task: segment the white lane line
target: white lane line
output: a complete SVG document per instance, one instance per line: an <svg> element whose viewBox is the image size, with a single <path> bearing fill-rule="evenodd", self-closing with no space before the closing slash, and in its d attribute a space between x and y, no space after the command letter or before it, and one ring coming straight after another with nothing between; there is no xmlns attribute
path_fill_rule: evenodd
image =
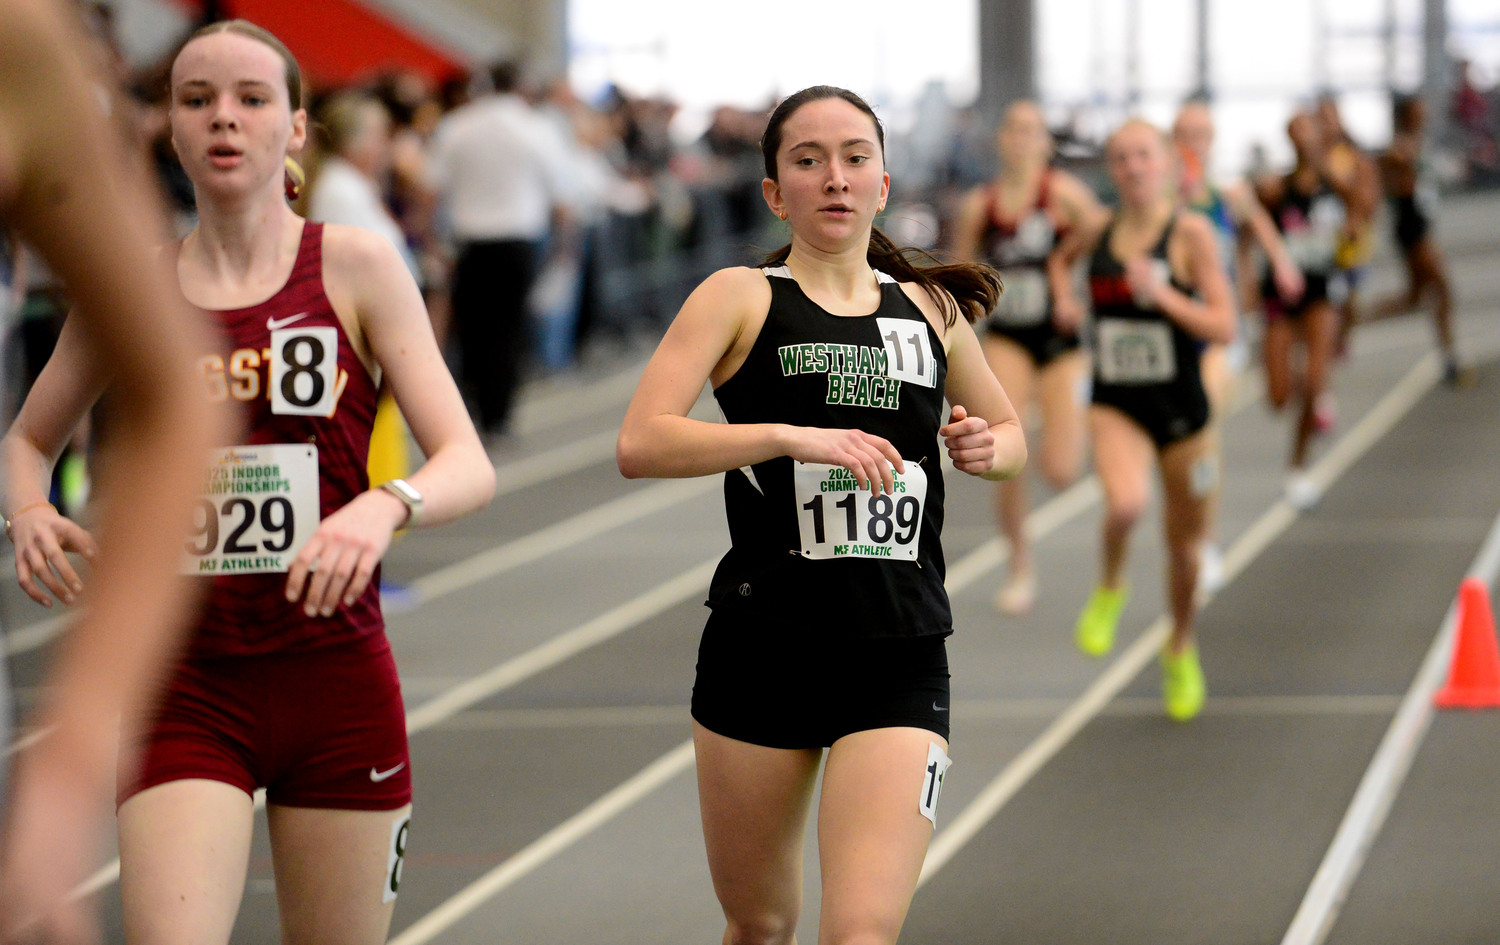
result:
<svg viewBox="0 0 1500 945"><path fill-rule="evenodd" d="M42 620L19 629L7 632L4 637L4 649L7 654L13 656L21 654L45 645L60 634L70 619L77 615L65 612Z"/></svg>
<svg viewBox="0 0 1500 945"><path fill-rule="evenodd" d="M618 430L611 429L528 457L497 465L495 497L505 495L603 462L614 457Z"/></svg>
<svg viewBox="0 0 1500 945"><path fill-rule="evenodd" d="M543 709L529 709L467 710L448 720L444 726L445 731L489 732L524 729L632 728L662 726L681 726L689 716L689 706L685 704L661 705L578 707Z"/></svg>
<svg viewBox="0 0 1500 945"><path fill-rule="evenodd" d="M1400 699L1393 695L1307 695L1303 696L1222 696L1210 700L1204 710L1204 716L1261 717L1377 715L1386 717L1398 710ZM1072 700L1059 697L1048 698L955 700L952 711L954 718L966 721L1000 721L1051 718L1066 710ZM1101 716L1160 716L1162 711L1160 700L1155 698L1120 696L1101 712ZM627 717L619 724L629 724Z"/></svg>
<svg viewBox="0 0 1500 945"><path fill-rule="evenodd" d="M407 732L413 734L431 727L498 693L634 626L644 622L706 590L718 561L711 560L663 582L645 593L570 631L449 689L439 696L410 711L407 716ZM120 861L116 857L70 893L70 899L81 899L106 888L119 878ZM263 805L263 794L259 794L258 804Z"/></svg>
<svg viewBox="0 0 1500 945"><path fill-rule="evenodd" d="M496 576L638 519L682 503L720 486L720 476L658 482L510 542L429 573L413 581L408 588L415 607Z"/></svg>
<svg viewBox="0 0 1500 945"><path fill-rule="evenodd" d="M692 766L694 761L693 744L691 738L675 747L638 773L465 888L391 940L391 945L422 945L446 930L502 891L544 864Z"/></svg>
<svg viewBox="0 0 1500 945"><path fill-rule="evenodd" d="M1097 476L1090 475L1051 499L1028 515L1025 525L1028 537L1034 542L1038 542L1098 502L1102 498ZM1007 559L1008 551L997 537L988 540L953 564L947 571L945 587L951 598Z"/></svg>
<svg viewBox="0 0 1500 945"><path fill-rule="evenodd" d="M518 406L514 424L515 431L523 435L544 431L572 422L581 414L597 414L605 407L625 403L633 393L646 364L644 357L614 374L585 385L570 383L558 390L525 400Z"/></svg>
<svg viewBox="0 0 1500 945"><path fill-rule="evenodd" d="M658 585L649 591L486 672L454 686L408 713L407 726L409 735L428 728L521 681L559 664L584 650L655 617L666 610L704 592L717 565L717 560L709 560Z"/></svg>
<svg viewBox="0 0 1500 945"><path fill-rule="evenodd" d="M1282 941L1282 945L1321 945L1330 933L1405 780L1432 722L1433 698L1445 679L1456 631L1456 603L1451 605L1400 707L1387 730ZM1496 521L1467 575L1492 585L1500 568L1500 516Z"/></svg>
<svg viewBox="0 0 1500 945"><path fill-rule="evenodd" d="M403 602L390 601L385 608L389 614L406 613L443 596L459 591L583 542L605 532L677 505L718 487L721 479L716 476L658 482L516 539L423 575L408 585ZM13 656L46 645L62 631L71 615L62 614L9 633L5 648Z"/></svg>
<svg viewBox="0 0 1500 945"><path fill-rule="evenodd" d="M927 882L997 815L1000 810L1152 661L1166 641L1172 624L1169 614L1158 617L1042 734L1024 749L932 840L919 880L919 886ZM1432 387L1439 374L1437 357L1429 353L1394 387L1308 473L1323 491L1381 439ZM1297 519L1297 512L1280 499L1234 542L1225 557L1225 587Z"/></svg>

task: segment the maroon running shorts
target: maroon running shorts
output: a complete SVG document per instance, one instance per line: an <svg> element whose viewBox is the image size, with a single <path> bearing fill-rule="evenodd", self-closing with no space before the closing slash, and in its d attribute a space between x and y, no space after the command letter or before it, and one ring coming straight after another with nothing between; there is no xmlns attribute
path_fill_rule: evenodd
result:
<svg viewBox="0 0 1500 945"><path fill-rule="evenodd" d="M138 752L139 768L127 782L122 775L118 803L151 787L176 780L209 779L236 786L248 793L265 786L269 805L354 810L391 810L407 805L412 796L404 711L396 667L383 633L349 643L294 653L185 659L179 664Z"/></svg>

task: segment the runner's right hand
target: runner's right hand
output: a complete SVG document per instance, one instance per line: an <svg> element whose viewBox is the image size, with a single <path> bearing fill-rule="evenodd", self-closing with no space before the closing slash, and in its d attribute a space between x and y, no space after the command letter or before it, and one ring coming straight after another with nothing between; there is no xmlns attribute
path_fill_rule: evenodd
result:
<svg viewBox="0 0 1500 945"><path fill-rule="evenodd" d="M904 463L899 453L888 440L856 429L834 429L792 426L790 430L787 453L792 459L806 463L824 463L843 467L851 473L860 487L870 489L876 494L893 492L894 487L893 466L896 472L905 472Z"/></svg>
<svg viewBox="0 0 1500 945"><path fill-rule="evenodd" d="M11 520L10 537L15 547L15 564L19 586L28 596L45 607L52 607L53 597L65 604L72 605L84 588L83 582L67 557L66 552L78 553L86 559L92 558L97 552L95 541L85 529L59 513L51 505L40 505L25 510Z"/></svg>

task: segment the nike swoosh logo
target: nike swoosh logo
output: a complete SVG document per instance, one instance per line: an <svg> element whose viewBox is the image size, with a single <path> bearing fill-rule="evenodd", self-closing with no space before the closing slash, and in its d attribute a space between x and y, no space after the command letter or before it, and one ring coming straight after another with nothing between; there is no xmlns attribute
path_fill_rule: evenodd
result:
<svg viewBox="0 0 1500 945"><path fill-rule="evenodd" d="M933 710L939 712L944 712L949 711L947 707L940 706L935 700L932 705Z"/></svg>
<svg viewBox="0 0 1500 945"><path fill-rule="evenodd" d="M268 317L266 323L268 330L277 330L305 318L310 313L304 312L295 315L280 319L272 317Z"/></svg>
<svg viewBox="0 0 1500 945"><path fill-rule="evenodd" d="M383 773L372 767L369 774L370 780L377 783L385 781L400 771L407 765L403 762Z"/></svg>

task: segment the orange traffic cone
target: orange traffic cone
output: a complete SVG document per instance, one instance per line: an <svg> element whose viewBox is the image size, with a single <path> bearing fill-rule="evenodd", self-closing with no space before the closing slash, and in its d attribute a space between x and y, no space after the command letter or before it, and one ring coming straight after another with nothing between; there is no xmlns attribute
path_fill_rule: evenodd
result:
<svg viewBox="0 0 1500 945"><path fill-rule="evenodd" d="M1500 707L1500 650L1486 584L1478 578L1468 578L1461 584L1456 617L1457 633L1447 685L1435 696L1435 704L1440 707L1487 708Z"/></svg>

